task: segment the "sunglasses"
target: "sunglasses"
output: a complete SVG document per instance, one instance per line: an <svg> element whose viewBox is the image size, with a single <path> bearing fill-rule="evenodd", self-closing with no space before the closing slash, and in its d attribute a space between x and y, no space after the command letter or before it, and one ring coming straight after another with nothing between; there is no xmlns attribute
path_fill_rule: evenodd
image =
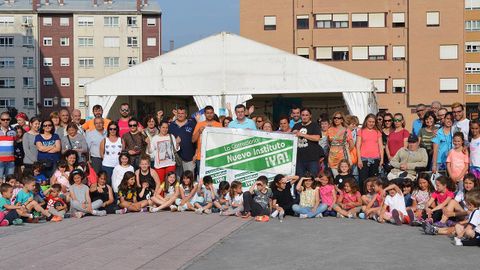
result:
<svg viewBox="0 0 480 270"><path fill-rule="evenodd" d="M344 118L340 117L333 117L334 120L341 120Z"/></svg>
<svg viewBox="0 0 480 270"><path fill-rule="evenodd" d="M403 121L403 119L394 119L393 122L399 122Z"/></svg>
<svg viewBox="0 0 480 270"><path fill-rule="evenodd" d="M259 123L263 122L263 120L258 120L255 122Z"/></svg>
<svg viewBox="0 0 480 270"><path fill-rule="evenodd" d="M1 121L10 121L11 119L10 118L6 119L7 118L2 118Z"/></svg>
<svg viewBox="0 0 480 270"><path fill-rule="evenodd" d="M139 125L136 124L132 124L134 125L130 124L129 123L129 127L137 127Z"/></svg>
<svg viewBox="0 0 480 270"><path fill-rule="evenodd" d="M108 129L112 131L117 130L117 128L110 128Z"/></svg>
<svg viewBox="0 0 480 270"><path fill-rule="evenodd" d="M392 119L385 119L384 122L392 122Z"/></svg>
<svg viewBox="0 0 480 270"><path fill-rule="evenodd" d="M377 121L383 121L383 118L377 118Z"/></svg>
<svg viewBox="0 0 480 270"><path fill-rule="evenodd" d="M44 125L42 126L44 127L52 127L52 125L48 124Z"/></svg>
<svg viewBox="0 0 480 270"><path fill-rule="evenodd" d="M119 111L124 112L129 112L129 109L122 109Z"/></svg>

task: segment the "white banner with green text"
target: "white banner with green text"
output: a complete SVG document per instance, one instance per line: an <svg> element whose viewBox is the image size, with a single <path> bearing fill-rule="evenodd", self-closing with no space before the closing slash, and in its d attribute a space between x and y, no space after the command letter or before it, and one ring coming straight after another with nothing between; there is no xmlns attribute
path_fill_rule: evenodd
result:
<svg viewBox="0 0 480 270"><path fill-rule="evenodd" d="M208 174L213 178L214 184L224 181L231 182L235 180L240 181L244 189L248 189L260 175L266 175L271 181L276 174L295 175L295 169L297 145L297 139L293 134L263 132L250 130L207 127L202 134L201 149L200 178Z"/></svg>

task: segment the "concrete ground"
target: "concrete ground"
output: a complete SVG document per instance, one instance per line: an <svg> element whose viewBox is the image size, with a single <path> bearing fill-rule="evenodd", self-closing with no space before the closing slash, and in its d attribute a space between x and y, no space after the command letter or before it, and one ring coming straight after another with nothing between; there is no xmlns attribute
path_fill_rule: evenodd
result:
<svg viewBox="0 0 480 270"><path fill-rule="evenodd" d="M185 266L189 270L213 269L215 265L229 270L238 269L260 269L264 270L273 269L383 269L433 269L437 270L444 269L480 269L480 247L458 247L451 244L451 240L447 237L441 236L428 236L420 232L418 227L402 226L398 227L390 224L379 224L372 221L329 218L310 220L294 218L289 218L282 223L275 220L267 224L251 222Z"/></svg>

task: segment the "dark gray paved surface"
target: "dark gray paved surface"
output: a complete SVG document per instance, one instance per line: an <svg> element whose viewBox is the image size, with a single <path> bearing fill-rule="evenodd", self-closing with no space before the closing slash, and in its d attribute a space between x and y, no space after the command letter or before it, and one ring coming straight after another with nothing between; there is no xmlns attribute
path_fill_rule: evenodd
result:
<svg viewBox="0 0 480 270"><path fill-rule="evenodd" d="M81 219L68 219L58 223L42 224L27 224L21 227L0 227L0 269L87 269L91 270L98 269L106 270L111 269L177 269L247 222L237 218L221 217L217 215L202 216L191 213L136 213L138 214L112 215L104 217L88 217Z"/></svg>
<svg viewBox="0 0 480 270"><path fill-rule="evenodd" d="M399 227L388 224L379 224L372 221L329 218L310 220L303 220L295 218L289 218L282 223L272 221L265 224L251 222L192 261L185 268L189 270L212 269L221 269L215 266L231 270L236 269L362 269L376 270L391 269L419 269L423 270L432 269L438 270L451 269L480 269L480 247L457 247L452 245L449 238L441 236L429 236L421 234L417 227L403 226Z"/></svg>

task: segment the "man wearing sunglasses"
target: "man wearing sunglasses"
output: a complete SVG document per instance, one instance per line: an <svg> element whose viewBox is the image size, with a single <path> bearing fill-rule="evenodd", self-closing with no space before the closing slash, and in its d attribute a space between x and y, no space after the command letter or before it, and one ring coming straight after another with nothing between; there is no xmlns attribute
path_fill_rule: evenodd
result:
<svg viewBox="0 0 480 270"><path fill-rule="evenodd" d="M129 122L132 117L130 113L131 113L131 111L128 103L124 103L120 105L119 114L120 112L120 117L118 121L119 133L120 137L123 137L123 135L130 131L129 124ZM140 132L143 131L143 126L139 123L137 123L137 127Z"/></svg>
<svg viewBox="0 0 480 270"><path fill-rule="evenodd" d="M3 112L0 116L0 178L3 179L6 175L14 173L14 167L15 167L14 163L15 159L14 154L14 144L16 133L10 126L10 122L11 120L9 112Z"/></svg>
<svg viewBox="0 0 480 270"><path fill-rule="evenodd" d="M123 150L128 152L130 156L131 164L137 171L141 154L145 152L146 146L145 135L139 131L138 126L138 122L135 118L130 118L128 122L129 131L122 136L122 140Z"/></svg>

